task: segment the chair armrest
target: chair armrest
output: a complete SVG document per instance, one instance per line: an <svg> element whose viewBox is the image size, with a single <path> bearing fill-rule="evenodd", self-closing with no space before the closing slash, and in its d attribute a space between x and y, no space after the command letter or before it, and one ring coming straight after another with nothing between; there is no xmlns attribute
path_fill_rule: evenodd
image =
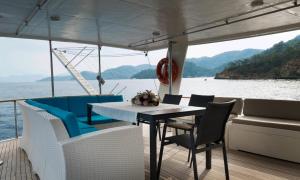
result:
<svg viewBox="0 0 300 180"><path fill-rule="evenodd" d="M107 129L86 134L60 142L64 153L66 168L66 179L70 180L89 179L89 180L96 179L144 179L144 149L142 131L141 127L129 125L131 126L125 126Z"/></svg>

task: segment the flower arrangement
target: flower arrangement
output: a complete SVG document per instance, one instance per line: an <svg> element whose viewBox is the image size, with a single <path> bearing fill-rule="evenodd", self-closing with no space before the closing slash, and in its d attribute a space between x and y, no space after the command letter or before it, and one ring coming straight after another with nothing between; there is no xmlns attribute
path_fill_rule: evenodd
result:
<svg viewBox="0 0 300 180"><path fill-rule="evenodd" d="M136 105L147 106L158 106L159 104L160 99L158 95L155 94L149 90L144 91L146 92L141 92L137 93L137 95L131 99L132 104Z"/></svg>

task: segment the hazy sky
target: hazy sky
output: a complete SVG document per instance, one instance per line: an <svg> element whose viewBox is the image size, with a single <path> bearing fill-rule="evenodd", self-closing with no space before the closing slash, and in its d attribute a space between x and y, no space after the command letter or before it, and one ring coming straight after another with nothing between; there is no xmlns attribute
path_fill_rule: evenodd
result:
<svg viewBox="0 0 300 180"><path fill-rule="evenodd" d="M7 38L0 37L0 77L16 75L34 75L36 74L45 76L49 76L50 70L48 41ZM270 48L272 45L281 41L287 41L300 34L300 30L289 32L252 38L230 41L200 45L190 46L188 49L187 58L206 56L213 56L223 52L235 50L240 50L248 48L265 49ZM103 47L101 53L103 55L102 60L102 70L104 70L126 64L131 65L146 64L148 62L142 52L125 50L116 48ZM87 59L77 67L80 70L97 71L97 58L93 57ZM153 51L148 53L151 64L156 64L161 58L166 56L167 49ZM52 47L82 47L87 45L72 43L66 43L54 42ZM66 74L67 72L57 59L54 59L55 74ZM137 56L113 57L107 57L107 55L127 54L131 54L134 53L140 53L142 54Z"/></svg>

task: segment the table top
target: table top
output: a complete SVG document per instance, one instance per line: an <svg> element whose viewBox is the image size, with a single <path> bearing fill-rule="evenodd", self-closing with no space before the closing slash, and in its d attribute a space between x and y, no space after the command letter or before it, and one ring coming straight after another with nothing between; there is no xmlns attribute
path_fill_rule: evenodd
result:
<svg viewBox="0 0 300 180"><path fill-rule="evenodd" d="M105 103L88 103L94 107L102 107L109 108L113 109L120 110L128 111L142 113L140 112L155 111L168 109L172 109L177 110L186 106L184 106L169 104L160 103L159 106L147 106L133 105L132 103L128 102L109 102Z"/></svg>
<svg viewBox="0 0 300 180"><path fill-rule="evenodd" d="M129 102L110 102L108 103L92 103L88 104L93 107L93 111L104 116L107 116L116 119L121 120L125 120L133 122L137 121L136 120L138 115L141 117L146 118L152 118L156 119L165 118L177 117L193 115L202 115L205 109L200 107L187 106L168 104L160 103L159 106L145 106L133 105Z"/></svg>
<svg viewBox="0 0 300 180"><path fill-rule="evenodd" d="M176 109L170 109L154 111L149 111L140 113L140 117L145 118L161 119L170 118L180 117L184 117L187 119L191 119L186 117L187 116L198 116L203 115L204 112L206 108L201 107L185 106L181 106L180 108Z"/></svg>

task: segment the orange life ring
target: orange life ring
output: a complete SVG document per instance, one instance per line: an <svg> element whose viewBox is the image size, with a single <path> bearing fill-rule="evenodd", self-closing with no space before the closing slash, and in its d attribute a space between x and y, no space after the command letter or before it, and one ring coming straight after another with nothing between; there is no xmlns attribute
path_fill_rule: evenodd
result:
<svg viewBox="0 0 300 180"><path fill-rule="evenodd" d="M160 82L167 85L168 83L169 85L168 74L168 58L164 58L160 60L157 65L156 72L157 77ZM172 82L173 82L177 79L179 70L177 65L175 61L173 59L172 61Z"/></svg>

